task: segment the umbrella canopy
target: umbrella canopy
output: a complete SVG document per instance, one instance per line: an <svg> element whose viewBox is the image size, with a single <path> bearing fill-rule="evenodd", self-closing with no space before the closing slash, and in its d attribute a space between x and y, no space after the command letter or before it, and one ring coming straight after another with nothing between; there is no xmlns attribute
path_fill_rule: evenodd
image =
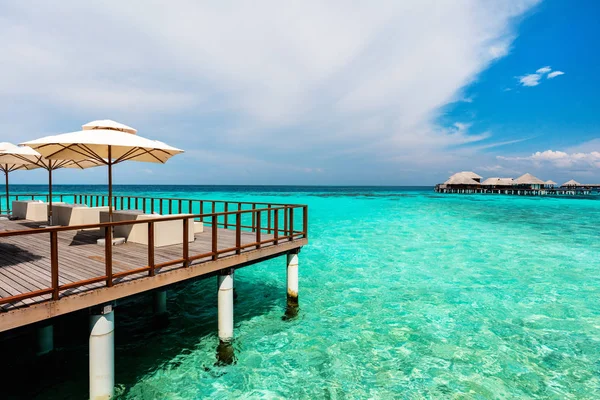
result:
<svg viewBox="0 0 600 400"><path fill-rule="evenodd" d="M567 182L566 182L561 186L566 187L574 187L582 185L576 181L572 179Z"/></svg>
<svg viewBox="0 0 600 400"><path fill-rule="evenodd" d="M0 142L0 170L4 171L5 177L6 203L6 209L7 213L10 213L10 209L9 178L9 173L16 170L26 170L38 168L33 162L16 157L12 154L15 152L30 151L38 155L40 154L29 148L25 149L7 142Z"/></svg>
<svg viewBox="0 0 600 400"><path fill-rule="evenodd" d="M543 185L546 183L545 182L538 178L528 173L526 173L520 177L515 180L514 183L518 185Z"/></svg>
<svg viewBox="0 0 600 400"><path fill-rule="evenodd" d="M49 193L48 222L52 226L52 171L61 168L77 168L82 169L97 166L102 164L95 160L88 159L75 161L71 160L51 160L43 158L41 154L27 146L18 146L7 144L11 146L0 147L0 162L7 162L9 166L11 162L16 166L20 165L22 169L27 169L42 168L48 170L49 184ZM8 191L7 193L7 204L8 202ZM8 183L8 174L7 181Z"/></svg>
<svg viewBox="0 0 600 400"><path fill-rule="evenodd" d="M108 166L108 175L109 197L108 201L109 213L112 219L112 165L128 160L145 162L164 163L171 157L184 151L159 141L147 139L137 135L137 130L123 124L110 120L97 120L83 125L81 131L49 136L24 143L39 152L44 157L51 160L71 160L76 161L93 160Z"/></svg>

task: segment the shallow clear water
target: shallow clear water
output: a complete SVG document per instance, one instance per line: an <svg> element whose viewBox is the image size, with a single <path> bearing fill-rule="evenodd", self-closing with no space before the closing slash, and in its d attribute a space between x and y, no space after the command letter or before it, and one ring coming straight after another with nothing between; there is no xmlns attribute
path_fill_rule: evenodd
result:
<svg viewBox="0 0 600 400"><path fill-rule="evenodd" d="M116 369L119 396L124 399L267 398L594 398L600 397L600 198L535 198L483 195L435 195L431 189L398 188L157 187L120 186L117 193L237 200L306 203L310 208L310 243L300 254L300 314L296 320L282 321L285 304L285 261L280 258L236 271L237 302L235 306L236 364L224 367L215 366L216 330L216 284L213 279L178 286L169 292L170 323L164 329L153 326L150 298L141 297L116 309ZM61 319L57 324L57 353L44 360L13 360L14 370L34 370L40 383L8 392L28 397L53 398L87 398L87 319L85 313ZM62 187L58 191L102 192L103 187ZM19 192L39 191L43 188L15 187Z"/></svg>

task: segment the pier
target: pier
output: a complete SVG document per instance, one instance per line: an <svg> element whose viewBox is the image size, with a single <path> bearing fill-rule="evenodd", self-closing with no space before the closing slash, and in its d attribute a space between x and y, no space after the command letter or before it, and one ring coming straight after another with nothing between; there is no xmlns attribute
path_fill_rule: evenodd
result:
<svg viewBox="0 0 600 400"><path fill-rule="evenodd" d="M496 188L474 187L448 187L444 185L436 185L434 191L438 193L459 194L497 194L508 195L531 196L586 196L596 194L600 194L600 187L596 188L559 188L531 189L525 188L521 189L517 188Z"/></svg>
<svg viewBox="0 0 600 400"><path fill-rule="evenodd" d="M219 361L232 362L231 342L234 337L234 270L283 255L282 268L287 268L287 316L294 315L298 306L298 269L300 249L308 243L308 209L306 205L257 203L208 200L115 196L113 202L116 210L138 210L144 213L160 213L154 218L69 226L40 227L40 222L21 220L0 220L0 332L35 324L38 330L38 354L52 352L53 344L52 318L84 309L90 309L90 398L112 395L114 388L114 328L115 308L122 299L147 292L154 292L154 309L157 314L166 314L166 291L170 285L189 280L217 277ZM128 242L113 246L114 234L120 228L141 226L147 235L147 245ZM108 204L107 196L91 194L59 194L54 198L62 202L83 204L92 207ZM178 225L179 244L156 246L155 241L165 223L176 221ZM48 195L13 195L16 200L48 200Z"/></svg>

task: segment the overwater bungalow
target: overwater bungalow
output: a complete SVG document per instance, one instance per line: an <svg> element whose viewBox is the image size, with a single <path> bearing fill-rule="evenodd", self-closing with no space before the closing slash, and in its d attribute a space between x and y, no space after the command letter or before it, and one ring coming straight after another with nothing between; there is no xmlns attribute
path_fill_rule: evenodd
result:
<svg viewBox="0 0 600 400"><path fill-rule="evenodd" d="M510 188L513 186L514 182L513 178L506 178L492 177L494 178L489 178L482 182L482 187L490 189L505 189Z"/></svg>
<svg viewBox="0 0 600 400"><path fill-rule="evenodd" d="M532 174L527 173L514 180L514 186L518 189L526 189L524 190L533 189L542 189L545 184L544 181L532 175Z"/></svg>
<svg viewBox="0 0 600 400"><path fill-rule="evenodd" d="M545 187L548 188L554 188L557 184L557 183L551 180L549 180L545 182Z"/></svg>
<svg viewBox="0 0 600 400"><path fill-rule="evenodd" d="M578 182L572 179L562 184L561 187L570 188L574 188L582 185Z"/></svg>
<svg viewBox="0 0 600 400"><path fill-rule="evenodd" d="M482 183L481 182L482 177L479 175L471 171L464 171L456 173L450 177L450 179L455 178L469 178L473 180L478 183Z"/></svg>
<svg viewBox="0 0 600 400"><path fill-rule="evenodd" d="M455 174L450 177L442 186L458 193L471 193L480 188L481 184L480 182L481 178L480 176L472 172L463 171Z"/></svg>

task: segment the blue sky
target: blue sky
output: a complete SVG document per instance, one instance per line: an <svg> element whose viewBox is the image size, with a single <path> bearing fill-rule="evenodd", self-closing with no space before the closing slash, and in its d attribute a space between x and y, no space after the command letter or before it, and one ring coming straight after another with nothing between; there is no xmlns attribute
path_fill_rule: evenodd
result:
<svg viewBox="0 0 600 400"><path fill-rule="evenodd" d="M125 163L115 168L115 183L411 185L437 183L459 170L474 170L484 176L515 176L527 172L559 182L573 178L586 182L600 182L600 77L596 70L599 62L600 5L593 1L551 1L521 0L497 2L469 0L453 1L381 1L376 8L369 2L295 2L262 1L254 4L226 1L211 4L180 0L164 6L140 1L102 3L69 1L59 3L6 1L0 4L1 73L4 81L0 89L0 141L20 142L46 135L78 130L82 124L95 119L113 119L138 129L139 134L187 150L164 165ZM106 171L98 168L85 171L56 171L56 183L106 183ZM15 172L13 182L44 183L46 178L42 171Z"/></svg>

